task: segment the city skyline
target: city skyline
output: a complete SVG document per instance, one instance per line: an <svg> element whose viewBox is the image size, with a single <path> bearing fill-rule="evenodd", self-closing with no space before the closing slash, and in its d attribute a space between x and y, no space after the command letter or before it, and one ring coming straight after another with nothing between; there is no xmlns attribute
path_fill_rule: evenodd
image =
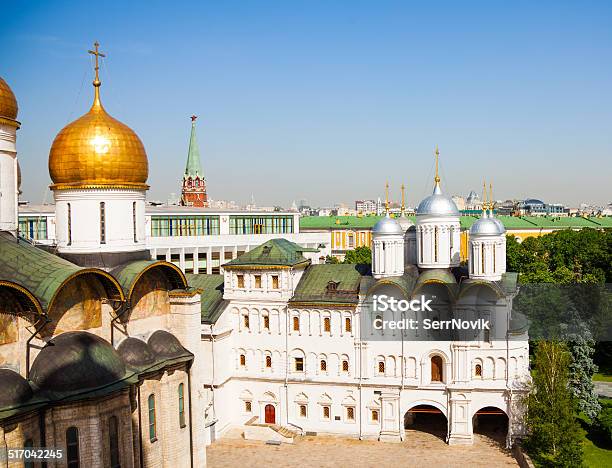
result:
<svg viewBox="0 0 612 468"><path fill-rule="evenodd" d="M108 56L102 64L102 96L109 112L139 133L150 159L149 200L165 200L171 192L178 194L187 156L191 114L199 115L198 136L209 194L212 199L248 201L253 193L259 205L288 205L304 197L317 206L382 196L388 179L397 199L402 182L407 186L407 204L413 206L432 189L434 144L440 144L443 191L464 196L481 185L483 176L494 182L496 199L533 197L574 206L582 202L606 205L610 201L606 183L612 146L609 136L612 98L608 90L612 68L606 58L611 44L609 4L593 4L589 10L565 5L556 7L519 5L515 7L461 8L450 5L443 9L411 8L385 3L378 6L309 4L300 8L265 5L194 6L172 14L179 17L183 34L166 35L150 33L164 26L164 11L157 3L148 8L111 4L102 15L92 15L87 8L61 3L51 6L8 7L12 20L0 35L7 50L0 60L3 75L14 90L20 106L19 152L23 176L23 198L32 202L51 201L46 163L52 140L62 127L86 111L91 103L91 64L86 51L96 39ZM128 19L136 13L145 21L135 26Z"/></svg>

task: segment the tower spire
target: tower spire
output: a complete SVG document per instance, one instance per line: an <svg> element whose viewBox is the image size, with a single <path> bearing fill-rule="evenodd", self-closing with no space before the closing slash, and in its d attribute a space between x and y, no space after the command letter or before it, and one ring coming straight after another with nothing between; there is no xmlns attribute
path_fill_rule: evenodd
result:
<svg viewBox="0 0 612 468"><path fill-rule="evenodd" d="M387 217L389 214L389 185L388 180L385 185L385 210Z"/></svg>
<svg viewBox="0 0 612 468"><path fill-rule="evenodd" d="M403 217L405 210L405 186L402 182L401 189L401 214Z"/></svg>
<svg viewBox="0 0 612 468"><path fill-rule="evenodd" d="M493 194L492 183L490 183L489 186L489 205L490 215L493 216L494 204L493 198Z"/></svg>
<svg viewBox="0 0 612 468"><path fill-rule="evenodd" d="M99 89L101 85L101 82L99 78L99 57L106 57L106 54L99 51L99 43L96 41L94 44L94 50L88 50L88 53L94 55L95 59L95 64L94 68L95 72L95 77L93 82L94 90L95 88L94 106L101 106L100 95Z"/></svg>
<svg viewBox="0 0 612 468"><path fill-rule="evenodd" d="M187 161L183 179L183 183L181 203L182 205L202 207L208 207L209 205L206 189L206 184L201 165L200 156L200 152L196 136L196 121L198 117L195 115L191 115L191 129Z"/></svg>
<svg viewBox="0 0 612 468"><path fill-rule="evenodd" d="M487 181L483 180L483 190L482 194L483 198L482 205L482 217L487 217L487 206L488 208L487 199L486 182Z"/></svg>
<svg viewBox="0 0 612 468"><path fill-rule="evenodd" d="M440 185L439 168L439 149L437 143L435 149L434 155L435 153L435 174L434 181L436 185Z"/></svg>

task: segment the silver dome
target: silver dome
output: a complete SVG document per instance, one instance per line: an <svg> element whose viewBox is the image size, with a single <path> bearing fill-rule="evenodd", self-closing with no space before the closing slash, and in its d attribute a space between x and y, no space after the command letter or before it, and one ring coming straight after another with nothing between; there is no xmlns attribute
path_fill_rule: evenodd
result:
<svg viewBox="0 0 612 468"><path fill-rule="evenodd" d="M447 216L459 216L459 211L451 198L442 194L439 184L436 184L433 194L424 199L418 206L416 211L419 216L424 215Z"/></svg>
<svg viewBox="0 0 612 468"><path fill-rule="evenodd" d="M403 235L404 232L400 224L396 219L390 218L388 214L376 223L373 228L372 233L376 235Z"/></svg>
<svg viewBox="0 0 612 468"><path fill-rule="evenodd" d="M505 234L506 232L505 226L503 225L502 221L495 217L491 215L490 218L493 221L498 225L500 232L500 234Z"/></svg>
<svg viewBox="0 0 612 468"><path fill-rule="evenodd" d="M497 236L502 235L506 232L502 225L500 230L500 221L493 218L487 217L482 217L470 226L469 235L472 236Z"/></svg>

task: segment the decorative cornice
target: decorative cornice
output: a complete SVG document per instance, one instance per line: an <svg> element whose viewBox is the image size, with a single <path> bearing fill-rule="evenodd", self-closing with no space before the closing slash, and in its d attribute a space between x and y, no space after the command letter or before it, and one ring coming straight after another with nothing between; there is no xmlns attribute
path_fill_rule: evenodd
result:
<svg viewBox="0 0 612 468"><path fill-rule="evenodd" d="M83 184L61 183L59 184L53 184L48 187L52 190L71 190L94 189L124 190L126 189L145 190L149 190L149 185L142 183L132 183L110 184Z"/></svg>
<svg viewBox="0 0 612 468"><path fill-rule="evenodd" d="M2 124L15 127L15 128L19 129L21 124L20 122L12 119L10 119L0 116L0 124Z"/></svg>

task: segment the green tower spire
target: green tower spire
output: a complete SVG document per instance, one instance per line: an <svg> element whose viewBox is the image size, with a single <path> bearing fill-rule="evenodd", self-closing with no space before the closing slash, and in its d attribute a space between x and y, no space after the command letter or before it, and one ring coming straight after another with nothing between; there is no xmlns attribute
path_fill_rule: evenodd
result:
<svg viewBox="0 0 612 468"><path fill-rule="evenodd" d="M184 176L185 178L190 177L194 178L197 177L203 178L203 174L201 166L199 146L197 145L195 122L198 116L192 115L191 117L192 123L187 162Z"/></svg>

